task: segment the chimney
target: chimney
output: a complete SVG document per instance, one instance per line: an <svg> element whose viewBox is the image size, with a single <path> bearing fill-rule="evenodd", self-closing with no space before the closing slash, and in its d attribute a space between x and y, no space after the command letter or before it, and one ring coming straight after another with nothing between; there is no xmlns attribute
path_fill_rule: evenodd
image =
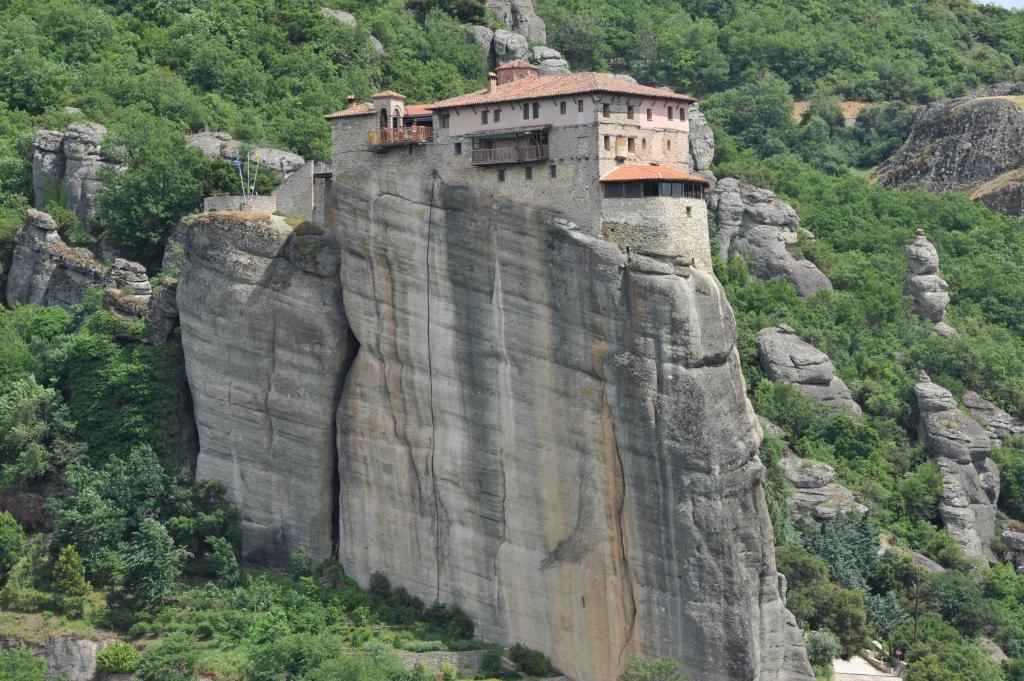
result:
<svg viewBox="0 0 1024 681"><path fill-rule="evenodd" d="M493 93L497 87L498 81L497 76L495 72L488 72L488 93Z"/></svg>
<svg viewBox="0 0 1024 681"><path fill-rule="evenodd" d="M346 100L347 104L346 108L350 108L355 105L356 101L356 96L354 95L349 95Z"/></svg>

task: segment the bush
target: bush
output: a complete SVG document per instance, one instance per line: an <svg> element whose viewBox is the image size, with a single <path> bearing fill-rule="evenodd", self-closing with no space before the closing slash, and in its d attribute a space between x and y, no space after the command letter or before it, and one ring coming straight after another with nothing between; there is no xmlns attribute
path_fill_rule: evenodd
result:
<svg viewBox="0 0 1024 681"><path fill-rule="evenodd" d="M211 548L209 558L213 566L218 584L225 587L235 586L239 581L240 573L236 555L233 548L227 539L217 536L213 536L206 539Z"/></svg>
<svg viewBox="0 0 1024 681"><path fill-rule="evenodd" d="M25 534L17 520L9 513L5 511L0 514L0 586L4 583L10 570L25 553Z"/></svg>
<svg viewBox="0 0 1024 681"><path fill-rule="evenodd" d="M540 652L518 643L509 650L509 657L517 666L520 671L527 675L544 677L552 676L555 670L547 656Z"/></svg>
<svg viewBox="0 0 1024 681"><path fill-rule="evenodd" d="M637 656L628 661L618 677L618 681L687 681L687 676L681 672L678 662L670 660L648 660Z"/></svg>
<svg viewBox="0 0 1024 681"><path fill-rule="evenodd" d="M101 649L97 655L96 662L98 671L112 673L133 673L139 667L141 656L134 646L126 642L118 642Z"/></svg>
<svg viewBox="0 0 1024 681"><path fill-rule="evenodd" d="M137 676L140 681L196 681L197 677L196 671L198 664L198 646L194 640L181 633L174 633L147 649L138 666Z"/></svg>
<svg viewBox="0 0 1024 681"><path fill-rule="evenodd" d="M80 616L83 610L86 599L92 590L85 577L85 568L81 558L73 546L68 545L61 550L52 569L52 586L56 593L61 610L66 614L73 616Z"/></svg>
<svg viewBox="0 0 1024 681"><path fill-rule="evenodd" d="M805 644L808 656L816 675L820 678L831 678L832 663L839 651L839 642L831 632L820 630L816 630L805 633Z"/></svg>
<svg viewBox="0 0 1024 681"><path fill-rule="evenodd" d="M45 681L47 668L43 660L35 657L27 648L15 648L6 650L0 650L0 679L7 681Z"/></svg>

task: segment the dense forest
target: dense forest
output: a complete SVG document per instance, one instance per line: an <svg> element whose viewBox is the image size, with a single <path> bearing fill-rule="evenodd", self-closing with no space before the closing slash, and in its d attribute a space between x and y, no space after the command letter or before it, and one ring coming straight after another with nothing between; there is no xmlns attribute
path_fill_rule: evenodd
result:
<svg viewBox="0 0 1024 681"><path fill-rule="evenodd" d="M796 247L830 276L836 290L801 300L787 282L753 280L741 258L715 264L736 314L750 401L786 432L762 446L781 571L789 577L789 606L807 633L808 651L824 678L833 655L847 656L874 638L908 661L907 681L1024 680L1024 579L1007 563L989 567L970 561L937 522L941 477L917 441L914 377L921 368L959 397L967 387L1024 416L1024 232L1020 222L959 197L883 190L866 173L898 147L910 124L913 105L999 81L1024 79L1024 14L958 0L802 0L540 0L552 44L577 68L629 72L641 81L696 93L716 133L715 173L771 188L796 207L804 226L818 237ZM422 670L402 670L392 650L483 649L489 675L544 674L550 663L531 650L514 649L517 671L501 670L498 650L473 638L474 624L454 607L421 602L379 577L361 593L336 564L315 565L298 553L287 575L238 566L239 524L219 485L191 479L180 341L156 348L136 341L142 331L104 311L97 291L74 311L28 306L0 312L0 634L62 632L99 636L114 630L131 643L109 649L100 665L108 671L135 670L142 681L193 680L200 669L224 679L389 680L428 678ZM85 244L100 238L158 270L163 242L180 217L197 209L203 196L234 187L229 166L184 147L183 134L209 128L318 159L327 157L329 132L322 115L379 88L393 87L422 102L481 86L487 65L459 21L494 22L478 0L242 0L0 0L0 287L15 233L31 200L31 139L35 130L87 119L105 124L126 171L111 178L102 197L97 234L83 234L55 202L51 207L66 241ZM865 412L862 419L834 413L763 376L753 339L761 328L784 321L829 354ZM870 512L819 524L790 520L778 459L786 447L833 466ZM937 336L915 316L902 292L905 245L923 227L940 252L953 299L947 319L964 333L959 340ZM1024 442L1007 442L993 453L1002 468L1002 522L1024 521ZM0 675L24 681L43 679L37 661L23 651L0 652ZM877 553L882 534L941 563L948 571L926 575L900 552ZM844 125L840 101L870 100L851 128ZM676 678L641 661L625 679ZM356 29L321 15L322 4L354 13ZM1001 665L989 658L983 640L994 640L1011 659ZM801 121L792 117L794 98L811 102Z"/></svg>

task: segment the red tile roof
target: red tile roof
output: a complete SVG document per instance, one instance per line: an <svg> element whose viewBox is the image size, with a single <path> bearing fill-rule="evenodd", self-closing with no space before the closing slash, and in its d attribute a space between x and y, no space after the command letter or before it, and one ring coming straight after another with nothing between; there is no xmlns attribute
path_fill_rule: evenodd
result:
<svg viewBox="0 0 1024 681"><path fill-rule="evenodd" d="M653 165L634 165L626 164L618 167L601 178L600 182L624 182L658 180L684 181L700 183L706 185L710 182L703 178L663 166Z"/></svg>
<svg viewBox="0 0 1024 681"><path fill-rule="evenodd" d="M346 109L329 114L324 117L328 120L356 116L367 115L375 113L372 103L358 103ZM415 117L430 115L432 111L429 105L419 104L406 105L406 116Z"/></svg>
<svg viewBox="0 0 1024 681"><path fill-rule="evenodd" d="M436 102L431 105L434 110L474 105L601 92L689 102L697 101L689 96L658 88L636 84L618 79L610 74L590 72L546 75L519 79L496 87L490 92L485 89Z"/></svg>
<svg viewBox="0 0 1024 681"><path fill-rule="evenodd" d="M386 90L372 95L372 98L396 98L404 100L406 97L400 93L392 90Z"/></svg>
<svg viewBox="0 0 1024 681"><path fill-rule="evenodd" d="M500 65L494 70L497 71L518 68L523 68L530 69L534 71L538 70L538 67L523 60L511 60Z"/></svg>

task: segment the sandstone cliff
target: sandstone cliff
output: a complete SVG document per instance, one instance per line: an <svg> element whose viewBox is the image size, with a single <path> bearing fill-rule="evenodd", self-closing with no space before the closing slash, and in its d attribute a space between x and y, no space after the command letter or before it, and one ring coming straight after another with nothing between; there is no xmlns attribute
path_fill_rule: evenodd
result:
<svg viewBox="0 0 1024 681"><path fill-rule="evenodd" d="M1024 215L1024 95L1024 82L1003 87L994 87L967 97L939 101L919 108L916 112L910 134L900 149L878 169L879 182L890 188L920 188L935 192L960 191L982 201L995 210L1014 215Z"/></svg>

